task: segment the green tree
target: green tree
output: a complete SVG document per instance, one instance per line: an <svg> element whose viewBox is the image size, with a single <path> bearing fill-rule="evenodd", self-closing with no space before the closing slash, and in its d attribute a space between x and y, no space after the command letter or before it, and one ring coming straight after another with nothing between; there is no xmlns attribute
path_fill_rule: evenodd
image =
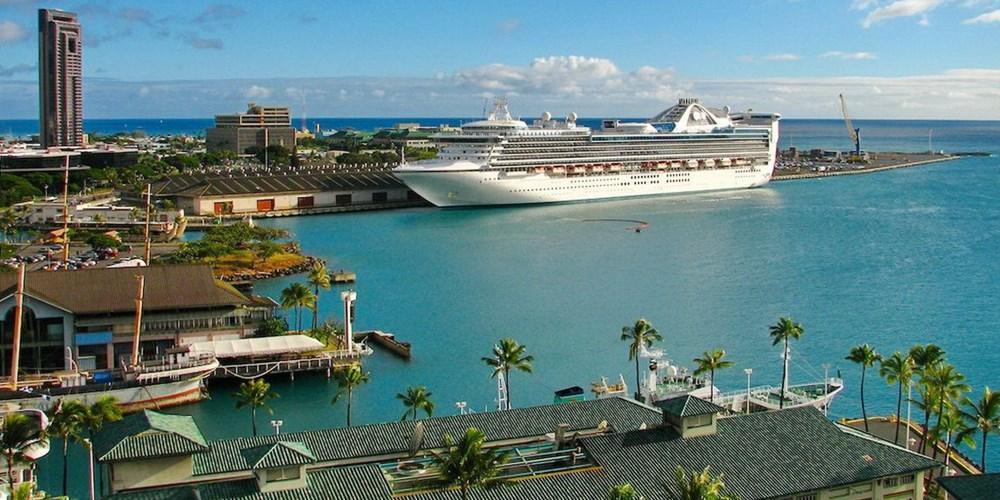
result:
<svg viewBox="0 0 1000 500"><path fill-rule="evenodd" d="M121 420L123 416L121 409L116 398L112 396L105 396L100 398L87 408L87 412L85 420L87 432L91 443L95 434L103 428L105 424ZM103 491L103 464L98 464L97 468L100 481L100 491Z"/></svg>
<svg viewBox="0 0 1000 500"><path fill-rule="evenodd" d="M783 353L788 353L790 340L799 340L804 333L804 328L798 323L787 317L781 317L776 324L769 327L769 333L773 345L783 344ZM779 404L779 408L783 408L783 405L786 398L787 384L787 360L783 365L781 391Z"/></svg>
<svg viewBox="0 0 1000 500"><path fill-rule="evenodd" d="M869 428L865 404L864 391L866 369L875 365L882 357L877 353L873 347L866 343L866 344L856 346L851 349L847 357L844 359L860 364L862 368L860 390L861 398L861 402L865 431L868 432Z"/></svg>
<svg viewBox="0 0 1000 500"><path fill-rule="evenodd" d="M429 418L433 415L434 404L430 398L433 395L423 386L409 386L405 393L397 393L396 399L400 400L406 409L400 420L405 420L410 416L415 422L419 410L423 410Z"/></svg>
<svg viewBox="0 0 1000 500"><path fill-rule="evenodd" d="M118 249L121 245L121 241L116 238L100 233L95 233L87 237L85 241L90 246L95 249L100 248L105 248Z"/></svg>
<svg viewBox="0 0 1000 500"><path fill-rule="evenodd" d="M929 430L930 418L936 406L934 402L937 395L929 381L930 374L934 369L945 361L945 351L935 344L918 345L911 347L909 354L914 363L914 373L919 376L919 387L917 391L921 399L913 401L924 413L920 444L918 449L924 450Z"/></svg>
<svg viewBox="0 0 1000 500"><path fill-rule="evenodd" d="M639 495L637 491L628 483L620 483L611 487L607 496L608 500L642 500L643 497Z"/></svg>
<svg viewBox="0 0 1000 500"><path fill-rule="evenodd" d="M362 371L360 364L353 364L337 373L337 382L339 386L339 390L330 403L335 405L342 397L346 395L347 403L346 407L347 415L347 427L350 427L352 422L352 408L353 390L370 381L370 374Z"/></svg>
<svg viewBox="0 0 1000 500"><path fill-rule="evenodd" d="M914 363L908 355L903 355L901 352L897 351L888 357L881 360L879 374L890 385L897 384L897 403L895 432L894 443L899 443L899 437L901 414L901 405L903 397L903 389L904 385L908 387L911 382L913 374Z"/></svg>
<svg viewBox="0 0 1000 500"><path fill-rule="evenodd" d="M945 409L953 407L957 401L961 401L965 394L972 389L965 382L965 377L953 365L941 363L932 368L928 374L927 383L931 386L931 390L936 394L935 402L938 404L935 412L938 418L935 430L935 435L942 435L940 427L942 423L941 418L945 413ZM937 446L934 446L932 457L936 457Z"/></svg>
<svg viewBox="0 0 1000 500"><path fill-rule="evenodd" d="M479 430L471 426L457 443L450 435L445 434L444 438L445 452L433 452L433 461L439 472L443 486L459 488L463 500L467 500L469 496L469 490L473 487L478 486L488 489L504 483L499 477L500 467L508 460L509 452L490 448L484 448L486 436Z"/></svg>
<svg viewBox="0 0 1000 500"><path fill-rule="evenodd" d="M968 426L962 431L956 441L961 441L966 435L970 436L976 432L981 433L981 465L983 473L987 473L986 453L987 449L987 439L990 434L1000 434L1000 393L993 392L988 386L984 388L982 397L975 402L966 396L963 400L964 408L959 413Z"/></svg>
<svg viewBox="0 0 1000 500"><path fill-rule="evenodd" d="M284 335L288 330L288 326L287 322L284 318L272 317L261 322L255 330L255 337L268 337Z"/></svg>
<svg viewBox="0 0 1000 500"><path fill-rule="evenodd" d="M300 283L292 283L281 292L281 304L284 309L296 309L296 330L301 332L302 308L311 308L315 306L316 300L316 296L304 285Z"/></svg>
<svg viewBox="0 0 1000 500"><path fill-rule="evenodd" d="M273 414L273 410L269 406L268 402L279 397L277 393L271 390L270 384L260 378L240 384L239 389L233 396L236 400L235 406L238 411L245 407L249 407L251 411L252 431L254 436L257 436L256 417L256 412L258 408L262 408L269 414Z"/></svg>
<svg viewBox="0 0 1000 500"><path fill-rule="evenodd" d="M27 448L39 440L44 438L43 434L34 422L25 415L18 413L8 413L3 417L3 421L0 425L0 453L4 456L7 467L7 482L12 485L14 477L13 469L16 464L25 462L29 459L23 454Z"/></svg>
<svg viewBox="0 0 1000 500"><path fill-rule="evenodd" d="M512 338L503 338L493 348L492 357L481 357L482 361L494 368L491 377L495 378L501 372L504 376L504 387L507 398L507 409L512 407L512 400L510 390L510 370L516 370L532 374L533 369L532 364L534 357L526 354L526 346L520 344Z"/></svg>
<svg viewBox="0 0 1000 500"><path fill-rule="evenodd" d="M626 326L622 327L620 340L629 342L628 357L629 361L635 361L635 377L636 381L635 392L635 398L639 400L640 390L639 360L642 349L651 347L655 342L659 342L663 340L661 334L654 328L650 322L643 318L639 318L632 327Z"/></svg>
<svg viewBox="0 0 1000 500"><path fill-rule="evenodd" d="M318 324L318 307L320 290L330 290L332 285L329 271L325 263L320 260L316 260L313 264L307 276L307 281L309 285L313 286L313 292L316 298L317 307L313 307L312 329L316 329Z"/></svg>
<svg viewBox="0 0 1000 500"><path fill-rule="evenodd" d="M957 408L952 407L947 409L943 415L939 417L939 424L936 428L934 439L945 443L945 464L946 468L950 464L951 452L955 444L961 443L973 448L975 444L966 422ZM972 431L975 432L975 427L971 427ZM930 473L933 478L933 471Z"/></svg>
<svg viewBox="0 0 1000 500"><path fill-rule="evenodd" d="M696 376L709 372L710 374L710 401L714 403L714 392L715 388L714 381L714 374L716 370L730 367L734 365L733 361L724 360L726 353L723 349L716 349L711 351L705 351L702 356L693 360L696 363L697 367L693 373Z"/></svg>
<svg viewBox="0 0 1000 500"><path fill-rule="evenodd" d="M64 496L68 495L68 448L70 441L81 443L84 438L88 408L80 402L72 400L61 400L49 415L49 425L46 432L50 435L58 436L62 443L63 472L62 477L62 492Z"/></svg>
<svg viewBox="0 0 1000 500"><path fill-rule="evenodd" d="M721 475L713 476L707 466L701 472L691 471L689 476L683 467L678 466L675 470L675 484L678 492L672 496L676 500L736 500L736 497L728 495Z"/></svg>

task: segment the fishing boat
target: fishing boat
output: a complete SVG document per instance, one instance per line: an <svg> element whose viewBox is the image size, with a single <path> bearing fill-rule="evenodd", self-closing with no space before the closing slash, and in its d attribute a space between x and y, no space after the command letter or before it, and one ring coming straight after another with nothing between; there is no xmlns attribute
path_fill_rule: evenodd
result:
<svg viewBox="0 0 1000 500"><path fill-rule="evenodd" d="M220 365L212 353L193 351L186 345L167 349L164 355L153 359L143 359L139 347L139 336L142 325L142 306L144 287L144 275L137 275L136 307L131 355L130 360L123 360L122 368L112 373L81 370L68 347L66 355L70 369L35 375L24 376L19 374L21 323L23 312L25 269L23 264L18 268L11 360L11 375L0 378L0 402L16 408L49 411L63 400L75 400L89 405L104 397L112 396L123 411L130 412L148 408L156 409L199 401L204 397L203 381Z"/></svg>

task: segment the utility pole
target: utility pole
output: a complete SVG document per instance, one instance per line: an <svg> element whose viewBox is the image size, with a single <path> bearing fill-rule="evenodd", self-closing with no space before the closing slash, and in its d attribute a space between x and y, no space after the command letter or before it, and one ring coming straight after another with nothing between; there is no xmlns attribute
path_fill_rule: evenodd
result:
<svg viewBox="0 0 1000 500"><path fill-rule="evenodd" d="M64 179L63 202L63 264L67 266L69 255L70 239L68 230L69 214L68 191L69 161L69 154L66 154L64 158Z"/></svg>

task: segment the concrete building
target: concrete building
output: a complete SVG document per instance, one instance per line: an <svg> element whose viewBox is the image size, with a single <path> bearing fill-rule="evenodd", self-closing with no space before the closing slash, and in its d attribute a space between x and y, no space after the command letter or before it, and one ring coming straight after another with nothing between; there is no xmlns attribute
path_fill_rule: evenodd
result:
<svg viewBox="0 0 1000 500"><path fill-rule="evenodd" d="M211 216L268 213L272 212L307 211L332 207L345 207L419 202L420 198L387 170L358 171L350 172L339 166L305 167L223 173L204 173L175 176L152 186L154 196L173 200L176 206L190 215Z"/></svg>
<svg viewBox="0 0 1000 500"><path fill-rule="evenodd" d="M262 148L272 145L279 145L291 150L295 147L295 130L291 125L290 110L286 107L263 107L250 102L247 112L230 115L216 115L215 120L215 127L206 130L206 147L209 152L218 151L230 151L240 154L246 154L247 149L254 146Z"/></svg>
<svg viewBox="0 0 1000 500"><path fill-rule="evenodd" d="M119 367L122 358L131 352L137 274L145 277L141 348L145 358L152 358L174 345L210 340L236 339L253 333L259 323L272 316L277 305L269 299L244 295L232 287L213 278L211 267L205 265L158 266L111 269L91 269L54 272L44 271L30 272L26 275L20 367L27 373L42 373L71 368L70 356L84 370L105 370ZM8 376L12 344L16 275L10 272L0 274L0 372Z"/></svg>
<svg viewBox="0 0 1000 500"><path fill-rule="evenodd" d="M52 9L39 9L39 60L40 142L43 148L58 146L80 146L84 143L82 123L83 108L82 103L82 31L76 14Z"/></svg>
<svg viewBox="0 0 1000 500"><path fill-rule="evenodd" d="M45 150L22 148L0 151L0 169L1 173L20 172L64 171L67 156L69 160L69 167L71 171L88 169L88 167L82 164L82 154L76 151ZM49 186L55 191L57 186Z"/></svg>
<svg viewBox="0 0 1000 500"><path fill-rule="evenodd" d="M83 202L70 198L69 209L69 223L74 224L105 224L118 226L125 225L143 225L145 221L145 207L140 207L116 204L121 200L114 198L106 198ZM18 205L24 210L26 221L30 224L43 225L56 223L61 224L63 220L63 204L61 198L54 201L26 202ZM184 209L157 209L149 218L154 231L169 231L171 225L184 215Z"/></svg>
<svg viewBox="0 0 1000 500"><path fill-rule="evenodd" d="M492 488L473 487L470 497L481 499L602 499L613 485L628 483L646 500L669 500L680 494L674 476L678 466L689 472L706 469L724 478L726 492L742 499L844 500L923 499L925 474L939 470L941 463L830 421L817 408L803 407L770 412L722 416L722 408L687 395L654 408L622 397L507 410L321 430L207 441L191 417L163 415L149 410L106 425L94 439L94 457L110 466L112 499L135 500L172 498L227 499L273 498L389 500L402 497L426 500L459 498L456 489L443 488L432 456L447 450L445 436L462 437L471 426L486 433L485 447L503 451L511 458L498 467L497 478L505 481Z"/></svg>

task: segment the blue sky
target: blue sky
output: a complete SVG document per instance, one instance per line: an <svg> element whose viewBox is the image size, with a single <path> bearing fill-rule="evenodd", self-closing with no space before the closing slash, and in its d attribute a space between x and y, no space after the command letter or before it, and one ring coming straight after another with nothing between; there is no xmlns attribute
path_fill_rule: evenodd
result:
<svg viewBox="0 0 1000 500"><path fill-rule="evenodd" d="M239 110L250 100L287 105L314 116L472 116L481 110L484 97L507 94L516 112L534 115L547 108L558 115L573 110L584 116L650 116L680 96L695 95L712 104L782 111L787 116L836 117L836 94L848 94L854 115L864 118L1000 118L1000 0L762 0L675 2L508 1L270 2L81 2L0 0L0 119L36 116L37 9L44 6L79 12L84 28L85 114L91 117L202 117Z"/></svg>

